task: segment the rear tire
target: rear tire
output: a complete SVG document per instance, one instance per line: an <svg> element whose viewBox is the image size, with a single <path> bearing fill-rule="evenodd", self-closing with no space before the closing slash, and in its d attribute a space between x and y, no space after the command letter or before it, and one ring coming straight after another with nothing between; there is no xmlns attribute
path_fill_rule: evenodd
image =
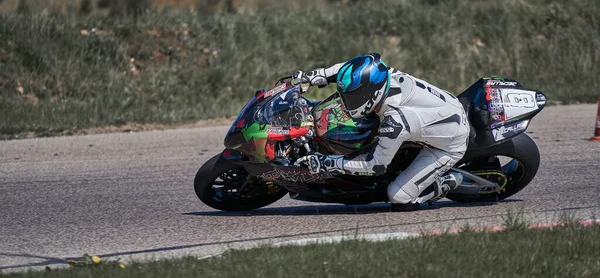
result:
<svg viewBox="0 0 600 278"><path fill-rule="evenodd" d="M522 168L517 180L516 177L505 186L505 191L500 193L472 195L467 195L448 193L447 198L457 202L490 202L502 200L515 194L528 185L535 176L538 170L540 162L540 157L538 148L534 141L526 134L523 133L509 140L512 142L507 142L491 150L493 154L487 154L482 153L470 158L466 162L463 158L461 164L483 157L497 155L510 157L517 160Z"/></svg>
<svg viewBox="0 0 600 278"><path fill-rule="evenodd" d="M206 162L198 171L195 177L194 183L194 187L197 197L205 204L216 209L226 211L243 211L256 209L273 203L283 197L288 191L278 186L274 192L269 192L267 184L260 180L256 179L249 181L246 178L248 174L243 166L225 161L219 161L220 155L216 155ZM223 188L239 190L240 194L246 196L232 196L237 194L224 193L222 188L219 192L213 185L216 183L221 183L225 184ZM216 181L218 178L229 177L221 181Z"/></svg>

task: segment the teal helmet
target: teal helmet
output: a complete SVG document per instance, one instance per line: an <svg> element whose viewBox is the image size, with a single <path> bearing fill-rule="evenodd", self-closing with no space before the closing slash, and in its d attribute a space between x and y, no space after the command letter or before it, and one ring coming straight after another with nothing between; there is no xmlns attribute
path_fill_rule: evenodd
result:
<svg viewBox="0 0 600 278"><path fill-rule="evenodd" d="M344 64L339 71L337 77L337 89L344 105L351 118L359 118L367 116L380 107L388 93L390 84L389 78L389 69L386 65L380 58L380 54L376 53L362 55L351 59Z"/></svg>

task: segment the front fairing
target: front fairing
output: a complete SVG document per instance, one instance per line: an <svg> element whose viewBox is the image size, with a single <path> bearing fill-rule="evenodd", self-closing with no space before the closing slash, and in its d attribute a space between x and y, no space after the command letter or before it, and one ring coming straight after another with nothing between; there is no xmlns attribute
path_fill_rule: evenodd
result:
<svg viewBox="0 0 600 278"><path fill-rule="evenodd" d="M266 162L274 159L277 141L285 140L298 137L309 133L312 122L311 107L309 102L301 96L302 91L300 87L289 82L276 87L269 91L258 91L243 109L229 130L224 141L226 148L241 152L253 160L261 162Z"/></svg>

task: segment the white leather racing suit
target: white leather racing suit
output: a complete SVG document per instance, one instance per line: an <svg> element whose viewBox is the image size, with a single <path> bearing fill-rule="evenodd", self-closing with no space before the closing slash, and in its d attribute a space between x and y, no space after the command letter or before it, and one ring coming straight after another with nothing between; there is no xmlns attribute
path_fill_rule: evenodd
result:
<svg viewBox="0 0 600 278"><path fill-rule="evenodd" d="M390 67L390 89L387 97L376 113L380 117L379 136L378 143L367 153L350 160L343 159L343 168L347 173L357 175L377 175L385 173L387 167L391 162L401 145L406 141L422 143L424 147L410 166L397 177L388 187L388 196L392 203L400 204L423 203L435 196L433 184L436 179L445 173L462 158L466 150L470 127L463 107L455 96L424 81ZM306 74L312 84L322 86L335 81L337 74L343 63L324 69L317 69Z"/></svg>

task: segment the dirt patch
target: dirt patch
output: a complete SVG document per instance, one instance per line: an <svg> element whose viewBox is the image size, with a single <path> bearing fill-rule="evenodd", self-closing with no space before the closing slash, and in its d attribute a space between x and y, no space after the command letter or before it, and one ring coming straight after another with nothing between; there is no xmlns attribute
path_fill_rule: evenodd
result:
<svg viewBox="0 0 600 278"><path fill-rule="evenodd" d="M195 122L176 125L150 124L137 124L133 123L120 126L114 126L96 127L79 130L75 132L76 135L95 134L111 133L118 132L137 132L141 131L162 130L170 129L189 128L203 127L218 126L224 126L229 125L236 119L233 117L229 118L219 118L199 121Z"/></svg>

